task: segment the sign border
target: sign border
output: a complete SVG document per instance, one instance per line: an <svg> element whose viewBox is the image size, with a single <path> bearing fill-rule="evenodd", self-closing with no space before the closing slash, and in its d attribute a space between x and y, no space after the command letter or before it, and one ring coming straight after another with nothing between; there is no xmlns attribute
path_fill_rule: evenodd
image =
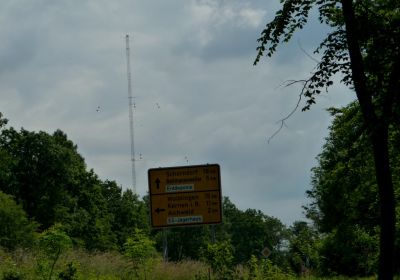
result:
<svg viewBox="0 0 400 280"><path fill-rule="evenodd" d="M176 166L166 167L152 168L148 169L148 185L149 203L150 209L149 213L150 215L151 227L155 229L167 228L196 226L209 225L221 224L223 215L222 210L222 202L223 204L222 198L221 173L221 169L219 164L202 164L198 165ZM153 215L152 211L153 207L152 202L152 196L162 196L170 194L168 193L162 193L152 194L151 189L150 172L157 171L163 171L179 169L192 169L208 167L215 167L215 165L218 169L218 184L219 190L209 190L212 191L218 191L219 195L219 221L213 222L189 223L176 224L172 225L164 224L166 225L155 226L153 222ZM184 191L180 192L175 192L174 194L194 193L207 192L207 191Z"/></svg>

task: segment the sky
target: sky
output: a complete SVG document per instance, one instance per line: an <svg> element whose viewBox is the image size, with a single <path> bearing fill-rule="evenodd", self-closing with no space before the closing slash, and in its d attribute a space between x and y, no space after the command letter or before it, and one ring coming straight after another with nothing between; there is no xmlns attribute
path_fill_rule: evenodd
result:
<svg viewBox="0 0 400 280"><path fill-rule="evenodd" d="M306 28L296 34L290 43L280 46L275 57L262 59L257 66L252 66L256 53L257 39L266 23L272 19L279 6L279 1L243 0L41 0L1 0L0 6L0 110L13 128L52 133L59 128L76 144L87 165L103 180L113 180L124 189L132 188L127 65L125 36L129 33L133 110L136 184L136 191L141 197L148 191L147 172L150 168L194 165L217 163L221 168L222 194L227 197L241 210L256 209L289 225L298 220L306 220L301 206L310 202L304 193L310 188L311 168L317 164L316 157L321 151L331 120L326 108L344 106L355 98L355 94L339 84L339 78L329 92L321 94L309 112L298 110L286 121L286 126L268 142L279 126L279 120L285 117L296 105L301 84L284 87L286 81L308 78L315 66L313 51L329 30L318 23L314 11Z"/></svg>

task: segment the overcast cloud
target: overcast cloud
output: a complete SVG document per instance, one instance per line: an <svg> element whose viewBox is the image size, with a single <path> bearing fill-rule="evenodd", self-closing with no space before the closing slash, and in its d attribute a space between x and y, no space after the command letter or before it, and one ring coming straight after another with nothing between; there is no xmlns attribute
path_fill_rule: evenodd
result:
<svg viewBox="0 0 400 280"><path fill-rule="evenodd" d="M133 0L107 1L2 0L0 5L0 110L13 127L51 133L57 129L62 129L77 146L88 166L103 179L114 180L125 189L131 186L130 144L125 44L125 34L130 35L133 96L135 102L134 117L137 194L144 195L147 191L147 172L148 168L213 163L221 165L223 195L228 196L240 209L255 208L288 224L303 218L301 205L306 203L305 191L310 188L310 169L316 164L315 158L321 150L330 120L326 107L344 105L354 98L353 93L338 85L330 93L320 96L311 111L295 113L287 122L287 126L267 144L268 139L280 125L276 123L294 108L298 98L299 86L285 87L281 86L286 80L307 78L315 63L304 52L311 53L327 30L313 20L307 28L296 35L290 44L281 47L273 59L263 59L257 67L253 66L259 34L279 6L279 1L215 0Z"/></svg>

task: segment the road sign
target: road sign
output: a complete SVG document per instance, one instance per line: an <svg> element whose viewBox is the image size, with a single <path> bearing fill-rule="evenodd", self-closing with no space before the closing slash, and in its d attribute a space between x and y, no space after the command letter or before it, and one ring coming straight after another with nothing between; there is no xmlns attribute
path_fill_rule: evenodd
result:
<svg viewBox="0 0 400 280"><path fill-rule="evenodd" d="M267 247L265 247L261 252L264 257L267 258L270 256L271 252L271 250Z"/></svg>
<svg viewBox="0 0 400 280"><path fill-rule="evenodd" d="M207 224L214 224L221 223L222 219L221 194L221 189L220 168L218 164L209 164L205 165L198 165L178 167L156 168L148 170L148 176L152 227L156 228Z"/></svg>

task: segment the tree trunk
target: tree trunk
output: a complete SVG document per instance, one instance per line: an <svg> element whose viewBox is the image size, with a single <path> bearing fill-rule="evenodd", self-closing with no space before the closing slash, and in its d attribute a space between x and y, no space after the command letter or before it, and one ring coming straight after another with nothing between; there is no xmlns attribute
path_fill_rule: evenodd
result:
<svg viewBox="0 0 400 280"><path fill-rule="evenodd" d="M389 158L388 135L389 127L386 118L377 118L372 100L372 93L368 90L364 68L363 61L355 27L356 21L352 0L341 0L346 29L346 36L351 64L352 76L355 90L367 129L369 133L373 150L376 178L379 191L380 215L381 230L380 235L380 246L378 279L383 280L393 279L394 257L395 229L395 202L393 185ZM383 116L389 117L392 112L383 112Z"/></svg>
<svg viewBox="0 0 400 280"><path fill-rule="evenodd" d="M383 128L376 129L372 136L372 142L375 165L377 185L379 190L380 206L380 220L381 224L380 241L379 268L378 279L382 280L385 279L393 279L394 257L395 229L395 204L394 191L389 160L388 143L388 130L387 126L383 126Z"/></svg>

